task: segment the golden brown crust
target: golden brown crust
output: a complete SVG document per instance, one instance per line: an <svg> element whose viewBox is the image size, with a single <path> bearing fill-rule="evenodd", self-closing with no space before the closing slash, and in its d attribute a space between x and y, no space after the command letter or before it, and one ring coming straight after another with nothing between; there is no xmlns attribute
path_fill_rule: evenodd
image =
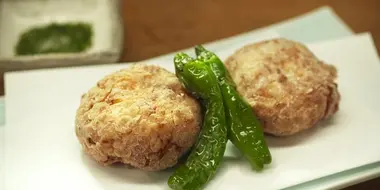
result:
<svg viewBox="0 0 380 190"><path fill-rule="evenodd" d="M110 74L101 80L82 97L76 116L76 134L85 151L100 163L105 165L120 162L142 169L151 171L164 169L175 165L180 156L184 154L194 143L199 132L201 119L200 108L198 102L188 95L184 90L175 75L157 66L152 66L137 64L126 69Z"/></svg>
<svg viewBox="0 0 380 190"><path fill-rule="evenodd" d="M299 43L281 38L245 46L237 51L225 61L226 66L237 86L239 92L247 100L263 123L265 132L278 136L291 135L314 126L321 120L325 119L334 114L338 109L340 97L335 81L337 76L337 72L334 66L326 64L317 59L305 46Z"/></svg>

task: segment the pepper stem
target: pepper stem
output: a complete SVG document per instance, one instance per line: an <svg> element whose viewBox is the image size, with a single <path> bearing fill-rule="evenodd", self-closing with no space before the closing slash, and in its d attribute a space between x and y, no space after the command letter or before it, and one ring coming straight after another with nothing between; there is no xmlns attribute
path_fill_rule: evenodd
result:
<svg viewBox="0 0 380 190"><path fill-rule="evenodd" d="M195 45L195 50L196 56L200 56L203 52L209 52L201 45L197 45L196 47Z"/></svg>

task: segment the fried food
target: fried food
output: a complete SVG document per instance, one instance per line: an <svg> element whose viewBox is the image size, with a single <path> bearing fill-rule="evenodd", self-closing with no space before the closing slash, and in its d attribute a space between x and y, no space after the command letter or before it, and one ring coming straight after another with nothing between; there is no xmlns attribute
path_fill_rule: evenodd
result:
<svg viewBox="0 0 380 190"><path fill-rule="evenodd" d="M320 121L328 118L338 111L340 95L335 81L337 77L337 71L335 67L324 63L303 45L297 42L281 38L279 38L245 46L237 51L226 60L225 64L233 79L237 86L238 92L246 99L262 122L265 132L277 136L284 136L291 135L310 128L314 126Z"/></svg>
<svg viewBox="0 0 380 190"><path fill-rule="evenodd" d="M138 64L111 74L101 80L82 97L76 116L76 134L86 153L103 165L108 165L117 162L124 163L148 171L155 171L174 166L182 155L186 153L195 142L200 130L201 116L201 110L198 102L187 94L174 74L156 66Z"/></svg>

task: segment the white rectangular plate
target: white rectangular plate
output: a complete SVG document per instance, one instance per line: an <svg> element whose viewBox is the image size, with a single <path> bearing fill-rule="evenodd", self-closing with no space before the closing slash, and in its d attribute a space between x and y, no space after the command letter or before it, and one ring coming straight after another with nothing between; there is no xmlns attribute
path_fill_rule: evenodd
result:
<svg viewBox="0 0 380 190"><path fill-rule="evenodd" d="M82 153L74 132L74 124L75 111L79 103L80 95L93 85L104 75L129 65L107 66L44 70L29 72L10 73L6 75L6 101L9 106L6 107L5 147L5 189L143 189L167 189L166 180L170 172L161 172L149 173L121 167L103 167L99 166ZM274 160L270 167L261 173L256 173L251 170L246 161L236 154L233 147L229 146L223 164L214 180L208 184L207 189L278 189L287 187L356 167L375 162L380 160L380 140L378 136L380 129L376 121L376 117L380 111L380 102L375 98L380 97L380 90L376 88L380 83L378 79L380 72L379 61L369 35L363 35L309 46L319 58L336 66L339 73L339 89L342 95L341 109L331 122L297 136L286 138L268 138ZM150 64L157 64L173 71L172 62L162 59L160 60L150 60ZM225 58L235 50L237 45L219 52L220 57ZM243 43L249 43L253 39L249 39Z"/></svg>

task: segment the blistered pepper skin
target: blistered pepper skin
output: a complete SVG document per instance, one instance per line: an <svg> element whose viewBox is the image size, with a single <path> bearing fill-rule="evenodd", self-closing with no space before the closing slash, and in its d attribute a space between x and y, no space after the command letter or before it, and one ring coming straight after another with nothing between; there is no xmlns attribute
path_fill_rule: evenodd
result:
<svg viewBox="0 0 380 190"><path fill-rule="evenodd" d="M169 179L168 182L169 187L175 190L195 190L202 189L208 181L212 179L216 172L222 160L226 147L227 139L227 126L222 95L216 78L209 67L205 64L198 60L194 60L185 54L180 53L175 56L174 62L177 76L187 90L202 101L205 111L201 133L197 141L185 163L179 167Z"/></svg>
<svg viewBox="0 0 380 190"><path fill-rule="evenodd" d="M264 138L264 133L261 124L253 112L252 108L246 101L237 91L236 86L225 67L222 61L213 53L200 46L196 46L195 51L198 59L209 65L218 80L219 85L222 93L227 118L228 130L228 136L231 141L242 153L254 169L258 170L262 170L265 164L270 164L272 160L271 154Z"/></svg>

